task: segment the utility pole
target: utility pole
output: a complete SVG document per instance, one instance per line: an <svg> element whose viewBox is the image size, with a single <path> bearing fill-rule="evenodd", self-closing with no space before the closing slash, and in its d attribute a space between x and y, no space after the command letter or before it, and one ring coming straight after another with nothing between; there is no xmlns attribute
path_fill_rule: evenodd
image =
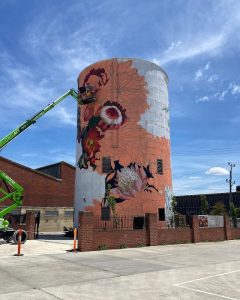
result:
<svg viewBox="0 0 240 300"><path fill-rule="evenodd" d="M235 168L235 164L233 163L228 162L228 164L230 167L229 175L229 179L226 179L226 182L229 183L229 206L230 208L230 204L232 201L232 187L235 183L235 181L232 181L232 170L234 166Z"/></svg>

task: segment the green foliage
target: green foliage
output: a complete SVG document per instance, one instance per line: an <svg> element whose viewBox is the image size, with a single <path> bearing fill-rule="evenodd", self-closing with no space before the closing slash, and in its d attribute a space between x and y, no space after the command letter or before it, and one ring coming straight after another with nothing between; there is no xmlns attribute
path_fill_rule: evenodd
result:
<svg viewBox="0 0 240 300"><path fill-rule="evenodd" d="M240 218L240 208L236 208L237 214L237 218Z"/></svg>
<svg viewBox="0 0 240 300"><path fill-rule="evenodd" d="M209 213L209 206L208 204L206 195L200 195L201 210L201 214L202 214L204 215Z"/></svg>
<svg viewBox="0 0 240 300"><path fill-rule="evenodd" d="M106 250L109 248L104 244L102 244L98 246L98 250Z"/></svg>
<svg viewBox="0 0 240 300"><path fill-rule="evenodd" d="M111 209L114 215L115 215L115 211L116 203L115 197L112 195L110 195L111 186L112 185L108 184L106 194L106 198L108 205Z"/></svg>
<svg viewBox="0 0 240 300"><path fill-rule="evenodd" d="M136 247L138 248L145 247L145 244L141 243L142 244L138 244Z"/></svg>
<svg viewBox="0 0 240 300"><path fill-rule="evenodd" d="M237 226L237 220L238 214L238 210L235 206L233 202L230 202L230 215L232 219L233 225L236 229Z"/></svg>
<svg viewBox="0 0 240 300"><path fill-rule="evenodd" d="M120 249L128 248L129 247L125 244L121 244L120 247Z"/></svg>
<svg viewBox="0 0 240 300"><path fill-rule="evenodd" d="M177 203L176 196L173 195L171 200L172 212L175 213L176 213L176 209Z"/></svg>
<svg viewBox="0 0 240 300"><path fill-rule="evenodd" d="M221 201L218 202L213 206L211 211L210 214L215 215L226 215L227 213L223 202Z"/></svg>

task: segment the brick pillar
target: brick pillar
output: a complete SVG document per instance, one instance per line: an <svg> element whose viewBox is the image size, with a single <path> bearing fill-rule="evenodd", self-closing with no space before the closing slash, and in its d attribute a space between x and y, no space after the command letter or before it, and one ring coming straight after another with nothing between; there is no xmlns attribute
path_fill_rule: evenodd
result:
<svg viewBox="0 0 240 300"><path fill-rule="evenodd" d="M157 218L157 214L153 213L148 213L144 216L146 216L147 224L147 233L146 231L147 237L147 245L152 246L158 245L158 229Z"/></svg>
<svg viewBox="0 0 240 300"><path fill-rule="evenodd" d="M92 251L93 249L93 221L94 221L92 212L79 212L78 234L78 250L81 251Z"/></svg>
<svg viewBox="0 0 240 300"><path fill-rule="evenodd" d="M228 216L226 214L224 217L224 225L225 239L227 240L231 240L232 238L232 234L230 221Z"/></svg>
<svg viewBox="0 0 240 300"><path fill-rule="evenodd" d="M26 215L26 227L25 227L28 234L28 238L29 240L33 240L35 236L35 213L33 212L27 212Z"/></svg>
<svg viewBox="0 0 240 300"><path fill-rule="evenodd" d="M193 238L193 242L196 243L200 242L200 235L199 224L199 220L197 215L194 215L192 221L192 230Z"/></svg>

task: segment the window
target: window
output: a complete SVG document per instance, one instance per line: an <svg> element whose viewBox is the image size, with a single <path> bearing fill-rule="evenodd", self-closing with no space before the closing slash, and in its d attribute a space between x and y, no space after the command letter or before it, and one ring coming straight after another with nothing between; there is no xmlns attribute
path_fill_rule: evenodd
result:
<svg viewBox="0 0 240 300"><path fill-rule="evenodd" d="M144 227L144 217L134 217L133 222L133 229L143 229Z"/></svg>
<svg viewBox="0 0 240 300"><path fill-rule="evenodd" d="M54 210L56 211L45 211L45 217L58 217L58 211Z"/></svg>
<svg viewBox="0 0 240 300"><path fill-rule="evenodd" d="M157 159L157 174L161 174L162 176L163 172L163 168L162 159Z"/></svg>
<svg viewBox="0 0 240 300"><path fill-rule="evenodd" d="M111 158L109 157L103 157L102 160L102 173L108 173L110 172L112 168L111 167Z"/></svg>
<svg viewBox="0 0 240 300"><path fill-rule="evenodd" d="M73 217L73 211L68 210L64 212L64 217Z"/></svg>
<svg viewBox="0 0 240 300"><path fill-rule="evenodd" d="M165 221L165 209L164 208L160 208L158 209L159 221Z"/></svg>

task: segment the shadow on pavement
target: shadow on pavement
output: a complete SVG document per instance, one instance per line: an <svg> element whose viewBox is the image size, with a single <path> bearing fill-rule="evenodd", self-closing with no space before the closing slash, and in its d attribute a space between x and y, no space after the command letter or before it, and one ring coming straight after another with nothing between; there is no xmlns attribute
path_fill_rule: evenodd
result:
<svg viewBox="0 0 240 300"><path fill-rule="evenodd" d="M45 240L58 241L62 241L73 240L73 238L67 237L66 238L64 233L39 233L38 240Z"/></svg>

